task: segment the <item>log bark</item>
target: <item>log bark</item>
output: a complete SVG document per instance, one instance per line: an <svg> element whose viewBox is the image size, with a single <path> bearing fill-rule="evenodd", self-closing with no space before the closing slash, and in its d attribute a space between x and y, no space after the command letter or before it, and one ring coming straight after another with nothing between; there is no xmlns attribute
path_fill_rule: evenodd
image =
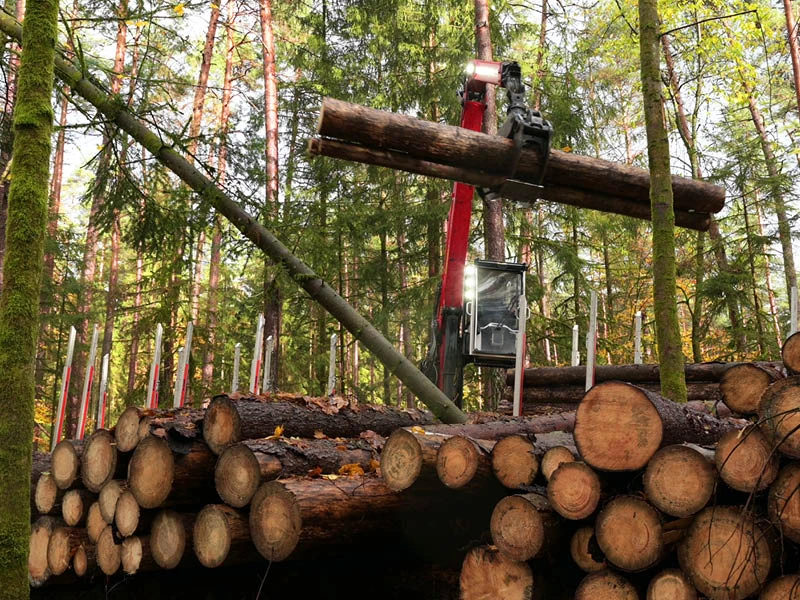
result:
<svg viewBox="0 0 800 600"><path fill-rule="evenodd" d="M557 414L520 418L506 417L498 418L497 414L481 415L472 418L489 419L484 422L480 422L456 425L446 424L427 425L423 427L426 432L450 435L461 435L475 439L490 440L498 440L507 436L516 435L528 436L532 434L541 434L559 431L564 432L571 432L574 427L575 414L571 412Z"/></svg>
<svg viewBox="0 0 800 600"><path fill-rule="evenodd" d="M153 558L157 565L164 569L174 569L183 561L190 561L186 548L191 545L193 527L195 518L195 514L178 513L172 510L163 510L158 513L153 522L150 537L150 550Z"/></svg>
<svg viewBox="0 0 800 600"><path fill-rule="evenodd" d="M103 530L108 525L103 517L100 509L99 502L95 502L90 505L86 520L86 526L87 534L91 543L96 544Z"/></svg>
<svg viewBox="0 0 800 600"><path fill-rule="evenodd" d="M771 545L764 531L742 507L708 507L696 517L678 548L678 556L681 567L697 589L711 600L742 600L759 591L766 582L773 562Z"/></svg>
<svg viewBox="0 0 800 600"><path fill-rule="evenodd" d="M772 444L776 446L782 454L795 458L800 458L800 377L792 376L777 382L768 387L763 394L759 412L762 428Z"/></svg>
<svg viewBox="0 0 800 600"><path fill-rule="evenodd" d="M644 491L648 501L659 510L669 515L680 518L695 514L705 507L714 491L717 476L712 452L703 453L700 448L686 445L673 445L660 448L648 462L643 478Z"/></svg>
<svg viewBox="0 0 800 600"><path fill-rule="evenodd" d="M211 568L233 564L249 559L255 559L258 555L255 547L251 541L247 515L225 505L217 504L204 507L197 516L193 531L193 543L195 555L203 566Z"/></svg>
<svg viewBox="0 0 800 600"><path fill-rule="evenodd" d="M234 401L227 396L218 396L213 399L206 410L203 426L204 439L214 453L218 454L226 447L244 439L264 438L273 435L277 426L283 427L283 436L313 438L318 431L329 437L353 438L368 430L374 431L380 435L385 436L402 427L432 423L433 417L430 413L411 409L399 410L383 406L349 405L343 399L311 398L286 394L269 398L265 401L258 399L243 399Z"/></svg>
<svg viewBox="0 0 800 600"><path fill-rule="evenodd" d="M52 474L45 472L40 475L35 485L34 498L34 507L36 512L43 515L60 511L61 503L65 490L59 489Z"/></svg>
<svg viewBox="0 0 800 600"><path fill-rule="evenodd" d="M721 379L719 385L723 401L733 412L748 415L757 413L762 395L767 388L776 381L783 378L783 374L776 369L762 365L744 363L732 366L726 370Z"/></svg>
<svg viewBox="0 0 800 600"><path fill-rule="evenodd" d="M118 452L131 452L143 438L150 434L174 440L188 443L201 437L202 421L204 413L202 409L183 408L162 410L152 410L139 407L128 407L121 415L114 429Z"/></svg>
<svg viewBox="0 0 800 600"><path fill-rule="evenodd" d="M107 524L113 523L115 515L117 503L119 498L128 488L126 480L110 480L104 485L100 491L98 498L101 514Z"/></svg>
<svg viewBox="0 0 800 600"><path fill-rule="evenodd" d="M594 527L588 527L578 528L573 535L570 542L570 553L573 560L583 572L591 573L602 570L606 568L607 564L605 560L594 536Z"/></svg>
<svg viewBox="0 0 800 600"><path fill-rule="evenodd" d="M593 514L599 504L601 493L601 484L597 475L589 466L582 462L563 462L550 476L547 488L547 495L551 507L563 517L570 520L580 520L588 517Z"/></svg>
<svg viewBox="0 0 800 600"><path fill-rule="evenodd" d="M644 500L633 496L617 496L607 503L599 513L595 525L595 533L598 545L609 563L622 570L629 572L636 572L644 570L656 564L661 558L663 546L661 521L658 512Z"/></svg>
<svg viewBox="0 0 800 600"><path fill-rule="evenodd" d="M779 467L778 455L774 452L771 444L758 428L752 426L743 430L728 432L721 437L717 446L715 456L715 462L721 478L733 489L749 493L763 490L770 486L777 476Z"/></svg>
<svg viewBox="0 0 800 600"><path fill-rule="evenodd" d="M369 148L400 151L419 159L506 176L515 156L514 141L498 136L490 136L456 127L422 121L411 117L375 110L326 97L323 103L317 130L321 136L357 143ZM649 206L650 175L645 169L551 150L544 183L582 189L618 197L629 198ZM718 212L724 205L725 189L703 182L677 177L672 177L676 208L704 212ZM532 149L524 150L517 164L515 178L537 184L541 169L539 153Z"/></svg>
<svg viewBox="0 0 800 600"><path fill-rule="evenodd" d="M576 411L575 442L581 456L590 465L598 469L608 471L628 471L643 468L658 449L663 445L684 442L700 444L712 444L725 432L742 427L739 422L731 420L721 420L709 415L698 413L655 394L622 382L606 382L595 386L587 392Z"/></svg>
<svg viewBox="0 0 800 600"><path fill-rule="evenodd" d="M531 412L536 405L544 403L579 403L582 399L586 392L585 385L546 386L538 387L526 387L523 391L523 412ZM719 382L687 382L687 396L689 401L717 402L722 400ZM656 382L638 382L636 386L651 392L660 393L660 384Z"/></svg>
<svg viewBox="0 0 800 600"><path fill-rule="evenodd" d="M449 436L441 434L420 434L401 429L389 436L381 454L381 474L388 487L395 492L406 490L417 482L422 486L440 487L436 471L438 450L441 445Z"/></svg>
<svg viewBox="0 0 800 600"><path fill-rule="evenodd" d="M98 493L107 482L114 478L124 478L129 455L119 455L113 434L109 430L101 429L93 433L85 442L81 462L81 478L84 485L90 491Z"/></svg>
<svg viewBox="0 0 800 600"><path fill-rule="evenodd" d="M519 203L532 204L538 199L553 201L573 206L618 214L646 220L651 218L649 206L636 201L600 193L593 190L579 189L562 185L549 185L543 188L532 186L497 175L488 174L472 169L446 165L413 157L399 152L366 147L330 139L314 138L309 141L309 154L325 156L370 164L427 176L452 180L483 188L495 188L503 185L501 196ZM676 210L675 221L677 226L703 231L707 231L711 225L708 213Z"/></svg>
<svg viewBox="0 0 800 600"><path fill-rule="evenodd" d="M379 455L375 447L384 445L383 438L376 436L368 439L291 439L283 437L276 439L247 440L223 450L216 463L214 474L217 493L224 502L236 508L242 508L248 504L261 482L291 475L306 475L312 472L336 474L346 465L357 465L365 472L373 471L379 463Z"/></svg>
<svg viewBox="0 0 800 600"><path fill-rule="evenodd" d="M638 600L639 597L635 587L626 579L622 576L610 570L606 569L590 573L580 582L575 594L575 600L598 600L602 598L604 600Z"/></svg>
<svg viewBox="0 0 800 600"><path fill-rule="evenodd" d="M44 516L38 519L32 524L30 538L28 558L28 568L29 580L31 587L35 588L40 587L50 578L51 574L47 556L49 541L54 530L61 525L61 521L53 517Z"/></svg>
<svg viewBox="0 0 800 600"><path fill-rule="evenodd" d="M80 469L80 461L84 446L84 441L62 440L57 444L52 453L51 460L52 474L59 489L66 489L70 488L78 477Z"/></svg>
<svg viewBox="0 0 800 600"><path fill-rule="evenodd" d="M686 575L679 569L665 569L653 577L648 586L646 600L697 600L697 591L691 583Z"/></svg>
<svg viewBox="0 0 800 600"><path fill-rule="evenodd" d="M96 544L97 562L100 569L104 574L109 576L113 575L119 570L121 563L121 550L120 545L116 542L111 525L106 525L99 537Z"/></svg>
<svg viewBox="0 0 800 600"><path fill-rule="evenodd" d="M790 574L778 578L768 583L759 596L759 600L800 600L800 575L796 574Z"/></svg>
<svg viewBox="0 0 800 600"><path fill-rule="evenodd" d="M69 568L78 549L88 544L88 537L84 528L68 527L57 527L52 532L48 543L47 554L48 566L53 576L61 575Z"/></svg>
<svg viewBox="0 0 800 600"><path fill-rule="evenodd" d="M531 600L533 596L534 585L533 574L527 563L510 560L500 553L498 549L492 546L479 546L470 550L463 561L459 583L461 600L481 600L490 598L500 600Z"/></svg>
<svg viewBox="0 0 800 600"><path fill-rule="evenodd" d="M203 442L195 441L188 448L188 452L184 453L173 452L166 440L153 436L149 436L141 441L134 452L129 464L128 477L129 488L142 508L154 508L162 506L195 505L201 504L214 498L213 475L216 458Z"/></svg>
<svg viewBox="0 0 800 600"><path fill-rule="evenodd" d="M570 367L537 367L525 369L523 378L525 387L572 386L585 384L586 367L582 365ZM660 370L657 364L642 364L640 365L597 365L595 369L595 382L599 384L608 381L622 381L630 383L649 383L654 384L660 381ZM782 362L729 363L721 362L711 362L707 363L688 363L683 367L687 383L696 382L719 382L727 369L740 364L752 364L778 370L782 369ZM507 385L513 385L513 370L508 370L506 379Z"/></svg>
<svg viewBox="0 0 800 600"><path fill-rule="evenodd" d="M85 489L73 489L67 491L63 498L61 509L62 517L67 526L72 527L84 524L88 515L89 509L92 504L96 499L96 495Z"/></svg>
<svg viewBox="0 0 800 600"><path fill-rule="evenodd" d="M783 363L787 371L793 375L800 375L800 332L796 332L784 341L781 351L781 355Z"/></svg>
<svg viewBox="0 0 800 600"><path fill-rule="evenodd" d="M503 555L512 560L524 562L535 557L542 549L548 536L547 532L556 526L557 518L549 504L546 494L536 492L509 496L498 502L491 516L490 529L493 543Z"/></svg>
<svg viewBox="0 0 800 600"><path fill-rule="evenodd" d="M559 445L549 449L543 456L541 460L541 467L542 473L548 482L553 474L562 463L575 462L575 453L567 447Z"/></svg>
<svg viewBox="0 0 800 600"><path fill-rule="evenodd" d="M768 513L772 521L779 529L784 536L796 543L800 543L800 464L792 462L782 467L777 478L770 488L768 498Z"/></svg>
<svg viewBox="0 0 800 600"><path fill-rule="evenodd" d="M491 464L493 473L500 484L511 489L515 489L532 484L539 470L539 461L536 456L534 444L528 438L518 435L513 435L499 440L491 450Z"/></svg>

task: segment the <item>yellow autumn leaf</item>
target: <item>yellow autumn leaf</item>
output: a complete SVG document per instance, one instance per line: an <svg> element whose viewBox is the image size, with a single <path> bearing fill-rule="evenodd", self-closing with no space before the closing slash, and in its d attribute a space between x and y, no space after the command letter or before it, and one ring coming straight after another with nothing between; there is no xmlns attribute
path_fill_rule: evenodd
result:
<svg viewBox="0 0 800 600"><path fill-rule="evenodd" d="M181 16L185 15L184 14L185 9L185 5L184 3L180 3L176 5L175 5L173 9L176 15Z"/></svg>
<svg viewBox="0 0 800 600"><path fill-rule="evenodd" d="M322 477L320 478L326 479L332 481L334 481L340 477L338 475L330 474L324 474L320 476Z"/></svg>
<svg viewBox="0 0 800 600"><path fill-rule="evenodd" d="M136 26L138 27L142 27L146 25L147 24L146 21L140 20L136 22Z"/></svg>
<svg viewBox="0 0 800 600"><path fill-rule="evenodd" d="M380 467L380 462L374 459L370 459L370 471L377 471Z"/></svg>
<svg viewBox="0 0 800 600"><path fill-rule="evenodd" d="M324 439L328 437L320 430L315 430L313 436L316 439Z"/></svg>
<svg viewBox="0 0 800 600"><path fill-rule="evenodd" d="M215 3L212 2L211 4L211 8L214 9L219 9L219 5Z"/></svg>
<svg viewBox="0 0 800 600"><path fill-rule="evenodd" d="M274 437L278 438L282 436L283 434L284 428L283 424L278 426L277 425L274 431Z"/></svg>
<svg viewBox="0 0 800 600"><path fill-rule="evenodd" d="M572 152L572 147L570 146L564 146L562 149L563 152L568 152L566 153Z"/></svg>
<svg viewBox="0 0 800 600"><path fill-rule="evenodd" d="M363 468L357 463L353 463L347 464L341 466L338 472L339 475L348 476L363 476L364 472Z"/></svg>
<svg viewBox="0 0 800 600"><path fill-rule="evenodd" d="M423 435L426 433L425 431L422 427L418 426L412 426L411 428L411 432Z"/></svg>

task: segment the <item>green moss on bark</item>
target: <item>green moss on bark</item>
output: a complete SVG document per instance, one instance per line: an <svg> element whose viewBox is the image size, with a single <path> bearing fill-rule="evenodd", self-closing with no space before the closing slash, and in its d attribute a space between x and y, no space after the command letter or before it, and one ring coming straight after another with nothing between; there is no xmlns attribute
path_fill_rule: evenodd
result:
<svg viewBox="0 0 800 600"><path fill-rule="evenodd" d="M652 215L653 247L654 308L661 379L661 391L664 396L678 402L687 402L683 355L677 309L674 216L669 147L663 104L660 66L659 19L656 0L639 0L640 31L640 58L651 184L650 193Z"/></svg>
<svg viewBox="0 0 800 600"><path fill-rule="evenodd" d="M15 138L8 211L4 288L0 297L0 397L0 550L0 600L28 598L27 558L30 530L30 507L29 500L33 428L34 388L33 371L38 320L38 305L44 241L47 218L49 168L53 111L52 107L53 65L57 31L58 0L29 0L23 31L23 46L14 119Z"/></svg>

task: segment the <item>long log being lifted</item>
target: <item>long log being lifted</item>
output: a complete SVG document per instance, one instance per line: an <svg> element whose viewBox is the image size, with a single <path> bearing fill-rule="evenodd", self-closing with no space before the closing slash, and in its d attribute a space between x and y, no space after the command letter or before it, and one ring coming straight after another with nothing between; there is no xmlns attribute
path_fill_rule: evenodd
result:
<svg viewBox="0 0 800 600"><path fill-rule="evenodd" d="M169 132L154 132L132 114L94 79L59 52L55 58L56 76L74 92L85 99L110 121L127 133L199 195L201 201L213 207L272 260L281 266L289 276L348 330L360 342L366 347L440 419L446 423L462 423L467 421L467 416L407 358L392 345L369 321L361 315L328 284L225 192L215 182L184 158L183 154L164 138L172 138ZM21 25L10 15L0 13L0 31L22 44Z"/></svg>

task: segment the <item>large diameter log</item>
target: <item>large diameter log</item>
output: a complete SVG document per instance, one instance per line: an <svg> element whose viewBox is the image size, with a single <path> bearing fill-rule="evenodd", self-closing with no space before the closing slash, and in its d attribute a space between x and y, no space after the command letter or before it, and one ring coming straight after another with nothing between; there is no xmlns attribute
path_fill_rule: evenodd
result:
<svg viewBox="0 0 800 600"><path fill-rule="evenodd" d="M41 474L36 482L34 494L34 506L36 511L40 514L45 515L60 509L61 501L64 494L64 490L58 488L52 473L46 472Z"/></svg>
<svg viewBox="0 0 800 600"><path fill-rule="evenodd" d="M678 556L681 567L697 589L711 600L742 600L758 592L768 579L773 560L771 544L764 531L742 507L711 507L704 510L696 517L678 548Z"/></svg>
<svg viewBox="0 0 800 600"><path fill-rule="evenodd" d="M763 490L770 486L777 476L779 467L778 455L774 452L771 444L758 428L752 426L740 431L729 431L721 437L717 446L715 456L716 466L721 478L733 489L745 492L753 492Z"/></svg>
<svg viewBox="0 0 800 600"><path fill-rule="evenodd" d="M333 99L327 97L323 102L317 129L320 135L379 149L400 151L424 160L501 175L507 174L511 165L516 163L516 178L538 184L542 166L538 151L524 148L517 163L517 151L512 140L498 136L492 136L452 126L424 121L405 115L389 113ZM650 177L646 170L630 166L553 150L549 156L544 184L580 188L618 197L631 198L645 204L649 202ZM673 186L676 209L717 213L724 205L725 189L707 183L673 176Z"/></svg>
<svg viewBox="0 0 800 600"><path fill-rule="evenodd" d="M673 445L660 448L648 462L643 478L644 491L649 502L664 513L679 518L693 515L705 507L714 491L717 474L713 461L713 453L703 453L702 448L686 445Z"/></svg>
<svg viewBox="0 0 800 600"><path fill-rule="evenodd" d="M721 420L709 415L698 413L658 395L622 382L605 382L590 388L576 410L576 425L573 433L578 450L584 461L595 468L606 471L628 471L643 468L661 446L675 443L688 442L699 444L712 444L725 432L742 426L738 421Z"/></svg>
<svg viewBox="0 0 800 600"><path fill-rule="evenodd" d="M48 565L52 575L59 575L65 572L72 565L73 558L78 549L88 544L88 538L85 529L81 528L67 527L57 527L52 532L48 543L47 554Z"/></svg>
<svg viewBox="0 0 800 600"><path fill-rule="evenodd" d="M573 600L639 600L639 596L635 588L629 581L619 574L607 569L590 573L580 581Z"/></svg>
<svg viewBox="0 0 800 600"><path fill-rule="evenodd" d="M800 332L796 332L787 338L782 347L781 352L782 361L788 372L794 375L800 375Z"/></svg>
<svg viewBox="0 0 800 600"><path fill-rule="evenodd" d="M582 462L563 462L550 476L547 488L547 495L551 507L563 517L570 520L580 520L588 517L593 514L599 504L601 493L601 485L598 476L589 466Z"/></svg>
<svg viewBox="0 0 800 600"><path fill-rule="evenodd" d="M54 479L59 489L69 489L78 477L80 469L80 459L83 451L84 441L66 440L62 440L57 444L52 453L51 459L52 473Z"/></svg>
<svg viewBox="0 0 800 600"><path fill-rule="evenodd" d="M575 531L570 542L570 553L573 560L580 569L588 573L599 571L607 567L607 564L597 544L593 527L581 527Z"/></svg>
<svg viewBox="0 0 800 600"><path fill-rule="evenodd" d="M779 529L784 536L796 543L800 543L800 464L792 462L782 467L777 478L770 488L768 498L768 513L772 521Z"/></svg>
<svg viewBox="0 0 800 600"><path fill-rule="evenodd" d="M450 435L461 435L475 439L490 440L498 440L505 437L515 435L527 436L555 432L572 432L574 425L574 412L562 413L532 417L502 417L502 420L498 420L496 415L489 415L490 420L464 424L439 424L427 425L423 427L426 432Z"/></svg>
<svg viewBox="0 0 800 600"><path fill-rule="evenodd" d="M759 596L759 600L800 600L800 575L796 574L790 574L778 578L768 583Z"/></svg>
<svg viewBox="0 0 800 600"><path fill-rule="evenodd" d="M32 524L29 543L28 562L28 572L30 585L35 588L43 585L51 577L51 572L48 561L48 545L53 531L60 525L60 521L52 517L45 516L38 519Z"/></svg>
<svg viewBox="0 0 800 600"><path fill-rule="evenodd" d="M121 550L120 545L116 542L111 525L106 525L99 537L96 544L97 562L100 569L104 574L109 576L114 574L119 570L121 563Z"/></svg>
<svg viewBox="0 0 800 600"><path fill-rule="evenodd" d="M126 462L128 455L119 456L113 434L109 430L101 429L93 433L85 442L81 462L81 478L86 488L93 492L98 493L106 483L115 477L119 478L124 476L127 466Z"/></svg>
<svg viewBox="0 0 800 600"><path fill-rule="evenodd" d="M456 181L479 187L497 188L502 185L501 193L503 197L512 201L529 205L539 199L548 200L579 207L613 213L651 221L650 207L638 201L602 194L595 191L555 185L544 187L534 186L518 181L465 168L455 167L417 158L396 151L371 148L330 139L314 138L309 141L309 154L325 156L380 166L412 173ZM675 213L675 225L707 232L711 219L707 213L686 211L678 209Z"/></svg>
<svg viewBox="0 0 800 600"><path fill-rule="evenodd" d="M89 508L96 499L96 495L85 489L73 489L67 491L63 498L61 507L62 517L67 526L73 527L84 524L89 512Z"/></svg>
<svg viewBox="0 0 800 600"><path fill-rule="evenodd" d="M499 600L531 600L533 596L534 582L532 571L527 563L512 560L503 555L497 548L490 546L479 546L470 550L463 561L459 583L461 600L484 600L489 598Z"/></svg>
<svg viewBox="0 0 800 600"><path fill-rule="evenodd" d="M215 487L220 497L226 504L238 508L246 506L262 481L295 475L305 475L313 471L321 473L336 474L346 465L358 465L365 473L375 469L379 459L378 452L368 440L316 439L301 439L281 437L277 439L248 440L226 448L219 456L214 469ZM382 444L382 440L378 438L378 445Z"/></svg>
<svg viewBox="0 0 800 600"><path fill-rule="evenodd" d="M195 555L203 566L213 568L226 564L233 564L244 558L253 558L258 555L250 539L249 525L247 515L225 505L218 504L205 506L197 516L193 530L193 543Z"/></svg>
<svg viewBox="0 0 800 600"><path fill-rule="evenodd" d="M270 401L247 399L232 401L228 396L218 396L213 399L206 410L203 426L204 439L213 453L218 454L227 446L245 439L265 438L274 434L277 427L283 427L283 435L290 437L315 438L315 433L320 432L329 437L355 438L368 429L385 436L402 427L431 423L433 419L431 413L415 410L400 410L382 406L363 405L349 406L340 399L332 404L328 398L316 399L285 395Z"/></svg>
<svg viewBox="0 0 800 600"><path fill-rule="evenodd" d="M776 369L763 365L744 363L738 365L734 365L725 371L719 385L723 400L728 407L736 413L749 415L758 413L762 394L774 382L782 378L783 374Z"/></svg>
<svg viewBox="0 0 800 600"><path fill-rule="evenodd" d="M535 446L528 438L518 435L512 435L499 440L491 450L491 462L492 470L498 482L507 488L515 489L532 484L539 470L539 461L535 453Z"/></svg>
<svg viewBox="0 0 800 600"><path fill-rule="evenodd" d="M395 492L402 491L409 488L418 481L426 486L438 481L437 472L437 455L440 447L449 437L445 435L428 433L422 434L414 433L401 429L390 435L381 453L381 474L388 487Z"/></svg>
<svg viewBox="0 0 800 600"><path fill-rule="evenodd" d="M795 458L800 458L800 376L793 376L777 382L768 387L762 396L759 413L762 428L772 443L782 454Z"/></svg>
<svg viewBox="0 0 800 600"><path fill-rule="evenodd" d="M571 367L532 367L524 370L524 387L551 387L578 386L585 383L586 366L573 366ZM639 365L596 365L595 370L595 382L600 383L608 381L623 381L636 384L641 383L660 383L660 367L656 364L641 364ZM698 383L719 382L727 369L740 364L753 364L781 371L782 362L729 363L721 362L688 363L683 366L687 384ZM513 370L508 370L506 384L513 385Z"/></svg>
<svg viewBox="0 0 800 600"><path fill-rule="evenodd" d="M163 569L173 569L181 563L186 554L186 548L192 544L192 533L195 515L179 513L172 510L163 510L158 513L153 522L150 537L150 551L156 564Z"/></svg>
<svg viewBox="0 0 800 600"><path fill-rule="evenodd" d="M536 556L544 546L547 530L555 526L556 518L548 503L546 496L538 493L530 493L508 496L497 503L491 517L490 527L493 543L504 556L516 561L526 561Z"/></svg>
<svg viewBox="0 0 800 600"><path fill-rule="evenodd" d="M661 557L663 545L662 536L662 526L658 512L644 500L631 496L618 496L609 501L598 514L595 525L595 533L598 545L609 563L622 570L630 572L638 572L653 566Z"/></svg>
<svg viewBox="0 0 800 600"><path fill-rule="evenodd" d="M187 504L196 505L212 499L214 495L213 482L213 474L216 458L204 443L197 441L193 442L185 454L173 452L166 440L153 436L148 436L137 445L128 467L128 485L136 500L142 508L155 508L161 506Z"/></svg>
<svg viewBox="0 0 800 600"><path fill-rule="evenodd" d="M697 600L697 591L691 583L686 575L679 569L665 569L652 578L648 586L646 600Z"/></svg>
<svg viewBox="0 0 800 600"><path fill-rule="evenodd" d="M95 502L90 505L86 520L86 524L87 534L91 543L96 544L103 530L108 524L103 517L100 509L99 502Z"/></svg>
<svg viewBox="0 0 800 600"><path fill-rule="evenodd" d="M116 510L117 502L121 494L127 490L127 481L123 480L109 480L101 489L98 498L101 513L105 521L109 524L113 523Z"/></svg>

